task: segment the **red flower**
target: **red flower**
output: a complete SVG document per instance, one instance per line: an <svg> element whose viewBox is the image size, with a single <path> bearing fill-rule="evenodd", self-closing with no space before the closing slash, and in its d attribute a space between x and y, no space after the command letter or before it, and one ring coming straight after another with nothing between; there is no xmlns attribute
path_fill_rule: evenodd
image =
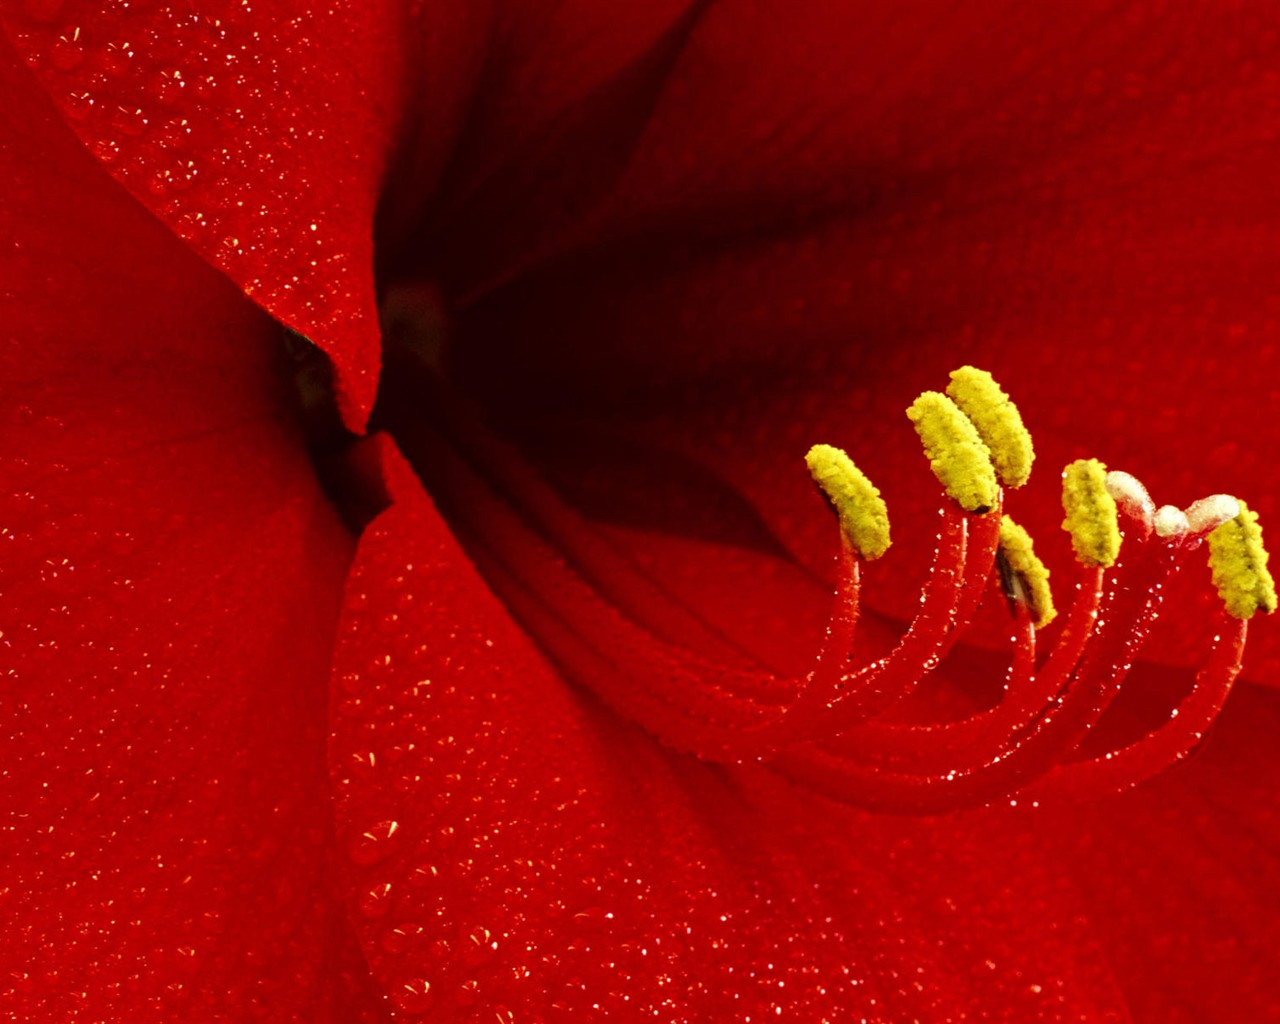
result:
<svg viewBox="0 0 1280 1024"><path fill-rule="evenodd" d="M900 410L966 361L994 370L1037 435L1041 470L1009 503L1046 550L1056 581L1073 578L1056 506L1056 466L1094 454L1144 479L1160 502L1237 492L1274 520L1275 236L1276 36L1269 7L1117 11L1072 6L667 4L435 4L306 12L29 2L9 14L0 133L7 222L0 614L4 673L3 1011L25 1020L1036 1020L1253 1021L1277 1019L1277 706L1275 630L1254 629L1244 675L1199 757L1120 797L909 816L833 803L753 762L726 767L674 752L596 698L629 699L610 679L655 680L654 652L682 645L706 660L804 673L822 637L836 533L798 463L815 440L844 445L885 491L897 544L863 579L873 637L914 611L935 534L934 486ZM392 427L417 476L384 439L373 443L393 503L354 541L323 492L290 404L276 320L316 340L337 367L348 424L360 427L377 394L380 300L392 355L373 425ZM1184 694L1213 615L1206 573L1191 568L1165 598L1164 629L1091 743L1128 743ZM1003 672L998 614L915 705L959 713ZM673 701L715 702L703 678L684 676Z"/></svg>

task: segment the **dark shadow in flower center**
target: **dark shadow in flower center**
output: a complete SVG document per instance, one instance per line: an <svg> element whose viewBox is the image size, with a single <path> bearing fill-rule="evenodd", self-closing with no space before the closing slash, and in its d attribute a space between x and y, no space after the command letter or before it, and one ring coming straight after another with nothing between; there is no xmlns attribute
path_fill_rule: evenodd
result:
<svg viewBox="0 0 1280 1024"><path fill-rule="evenodd" d="M315 467L317 480L349 529L357 535L391 502L378 468L368 462L358 437L345 427L337 402L333 367L327 356L308 339L287 328L282 328L285 372L291 382L296 415L302 431L303 439Z"/></svg>
<svg viewBox="0 0 1280 1024"><path fill-rule="evenodd" d="M749 502L706 467L619 430L566 404L563 387L543 405L537 379L511 380L511 371L499 364L478 375L451 323L438 292L428 285L393 288L383 302L384 370L371 428L390 432L460 541L501 596L509 586L519 586L544 605L564 598L547 576L549 561L567 568L584 586L583 600L596 600L656 636L735 662L777 664L779 646L791 649L801 664L810 655L825 620L830 588L798 567ZM789 586L806 594L797 606L775 602L770 614L790 632L785 644L756 644L740 630L719 599L703 601L672 589L665 568L645 564L647 554L630 545L634 539L640 546L687 545L701 572L715 576L723 561L757 564L801 582ZM523 399L515 409L500 399L514 387L523 388ZM765 606L761 593L738 593L737 601ZM467 368L466 387L452 371L460 355Z"/></svg>

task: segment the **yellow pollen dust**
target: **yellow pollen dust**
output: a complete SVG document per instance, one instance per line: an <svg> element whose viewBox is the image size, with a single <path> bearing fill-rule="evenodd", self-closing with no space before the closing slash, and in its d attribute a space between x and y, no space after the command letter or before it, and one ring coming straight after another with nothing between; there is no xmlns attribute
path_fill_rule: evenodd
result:
<svg viewBox="0 0 1280 1024"><path fill-rule="evenodd" d="M1063 504L1066 515L1061 527L1069 532L1077 559L1086 566L1108 567L1114 564L1118 556L1121 542L1116 502L1106 489L1106 467L1097 459L1081 459L1070 463L1063 471Z"/></svg>
<svg viewBox="0 0 1280 1024"><path fill-rule="evenodd" d="M971 366L964 366L950 373L951 382L947 388L947 394L971 421L989 450L992 463L1002 483L1011 488L1021 487L1029 478L1034 458L1032 439L1016 406L988 372Z"/></svg>
<svg viewBox="0 0 1280 1024"><path fill-rule="evenodd" d="M1269 613L1276 609L1277 597L1272 577L1267 568L1268 554L1263 546L1261 528L1258 523L1258 516L1241 501L1239 514L1209 534L1210 564L1213 580L1229 614L1242 619L1250 618L1259 610Z"/></svg>
<svg viewBox="0 0 1280 1024"><path fill-rule="evenodd" d="M934 473L949 495L967 511L981 513L994 508L999 496L999 487L990 452L973 423L954 401L940 393L927 390L906 410L923 444Z"/></svg>
<svg viewBox="0 0 1280 1024"><path fill-rule="evenodd" d="M842 532L851 546L865 560L874 560L882 556L891 544L887 508L878 490L856 466L842 449L820 443L812 447L806 455L805 460L814 481L827 497L837 514Z"/></svg>
<svg viewBox="0 0 1280 1024"><path fill-rule="evenodd" d="M1049 571L1034 553L1032 539L1025 529L1005 514L1001 520L999 535L999 549L1005 566L1018 585L1017 592L1009 595L1026 603L1036 627L1044 627L1056 617L1049 581Z"/></svg>

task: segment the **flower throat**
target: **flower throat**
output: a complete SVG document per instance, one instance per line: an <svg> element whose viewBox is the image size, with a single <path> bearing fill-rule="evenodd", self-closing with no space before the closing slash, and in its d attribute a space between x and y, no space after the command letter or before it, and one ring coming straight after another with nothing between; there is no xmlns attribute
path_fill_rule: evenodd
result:
<svg viewBox="0 0 1280 1024"><path fill-rule="evenodd" d="M988 373L969 366L954 372L945 393L925 392L907 410L943 493L936 549L916 616L887 656L857 657L861 562L885 557L890 549L889 513L878 491L842 449L816 444L805 457L809 472L836 515L836 587L826 633L807 673L789 676L764 668L717 635L545 483L517 451L487 427L483 413L446 381L435 348L409 344L388 372L376 424L393 435L489 583L522 625L565 674L674 748L720 763L756 762L841 802L897 813L933 813L1003 801L1016 803L1117 792L1151 777L1193 750L1218 714L1241 668L1249 617L1277 604L1255 513L1231 495L1212 495L1183 510L1155 505L1138 479L1080 459L1062 472L1065 520L1078 564L1074 593L1051 650L1038 652L1037 634L1058 615L1045 571L1026 532L1004 513L1005 493L1029 479L1034 449L1017 409ZM1119 694L1161 608L1166 584L1194 552L1206 547L1222 606L1216 614L1211 643L1190 691L1159 725L1134 743L1090 757L1079 750ZM944 662L993 591L1011 610L1010 662L998 702L965 718L906 723L890 715Z"/></svg>

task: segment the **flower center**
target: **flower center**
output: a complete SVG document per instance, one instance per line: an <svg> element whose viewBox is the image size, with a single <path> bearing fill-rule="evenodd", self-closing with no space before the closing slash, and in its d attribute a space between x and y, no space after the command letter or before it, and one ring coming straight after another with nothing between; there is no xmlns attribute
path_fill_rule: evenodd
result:
<svg viewBox="0 0 1280 1024"><path fill-rule="evenodd" d="M807 673L787 676L762 665L670 592L548 486L443 374L439 321L425 292L398 295L386 311L387 357L376 425L391 432L492 587L562 672L673 747L721 763L758 762L840 801L893 812L930 813L1006 800L1019 802L1117 791L1135 785L1189 753L1215 718L1241 668L1248 617L1276 606L1256 515L1230 496L1215 495L1184 510L1156 507L1139 481L1090 459L1074 462L1063 473L1065 519L1079 566L1072 599L1050 651L1038 652L1037 636L1057 615L1047 576L1027 533L1004 513L1005 491L1027 483L1034 453L1017 409L987 373L967 366L953 373L947 393L925 392L907 410L944 494L934 560L915 618L888 655L869 659L857 653L861 561L890 556L889 515L878 491L841 449L817 444L805 457L811 474L838 516L837 583L825 636ZM1130 745L1088 758L1078 752L1120 692L1161 608L1166 582L1206 540L1223 605L1194 687L1160 726ZM949 657L991 592L1009 606L1011 658L999 701L965 718L906 722L895 712Z"/></svg>

